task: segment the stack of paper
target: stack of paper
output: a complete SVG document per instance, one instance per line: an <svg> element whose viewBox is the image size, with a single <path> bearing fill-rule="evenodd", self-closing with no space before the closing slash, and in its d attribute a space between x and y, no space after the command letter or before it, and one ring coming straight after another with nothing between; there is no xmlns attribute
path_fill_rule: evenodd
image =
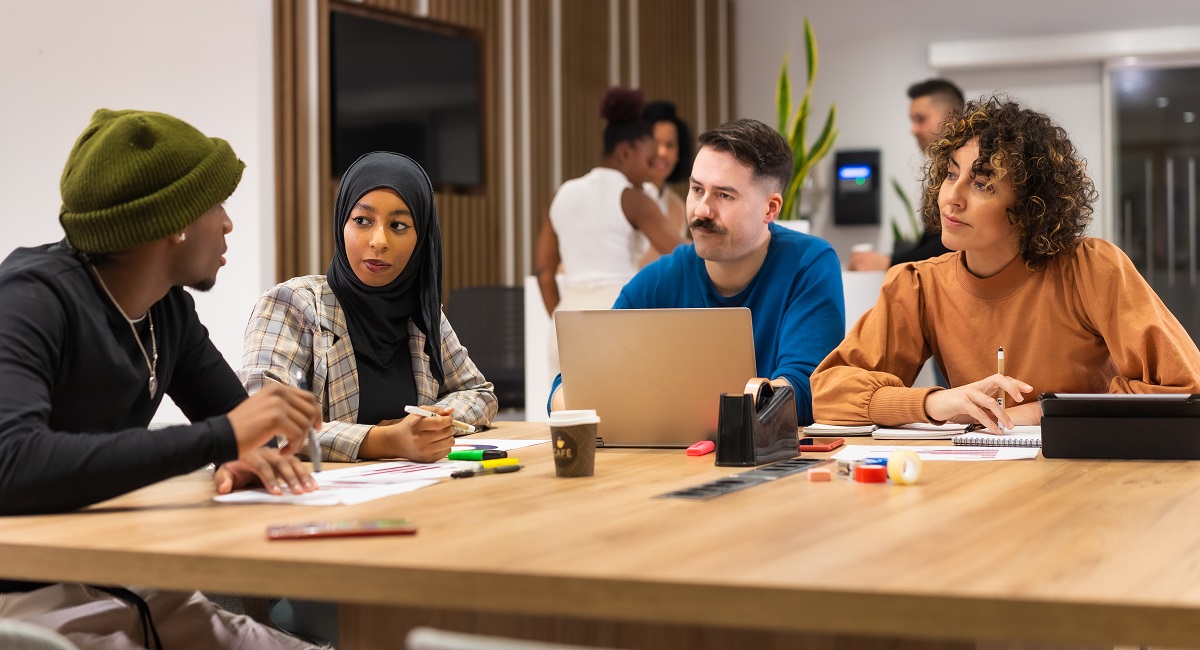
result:
<svg viewBox="0 0 1200 650"><path fill-rule="evenodd" d="M808 436L818 436L822 437L833 436L841 437L864 436L871 435L877 428L875 424L859 425L850 425L846 426L815 423L803 427L803 435Z"/></svg>
<svg viewBox="0 0 1200 650"><path fill-rule="evenodd" d="M968 425L948 423L938 425L927 423L913 423L896 427L880 428L871 435L876 439L911 440L932 440L951 439L965 432Z"/></svg>

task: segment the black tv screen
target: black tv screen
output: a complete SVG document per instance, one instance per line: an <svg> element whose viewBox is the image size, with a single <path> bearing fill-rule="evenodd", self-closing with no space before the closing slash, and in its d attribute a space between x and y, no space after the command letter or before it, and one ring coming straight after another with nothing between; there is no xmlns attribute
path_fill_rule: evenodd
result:
<svg viewBox="0 0 1200 650"><path fill-rule="evenodd" d="M422 165L438 189L476 189L482 186L482 121L479 41L468 33L416 22L396 22L333 10L330 19L330 69L332 128L332 171L338 179L359 156L370 151L385 150L406 154Z"/></svg>

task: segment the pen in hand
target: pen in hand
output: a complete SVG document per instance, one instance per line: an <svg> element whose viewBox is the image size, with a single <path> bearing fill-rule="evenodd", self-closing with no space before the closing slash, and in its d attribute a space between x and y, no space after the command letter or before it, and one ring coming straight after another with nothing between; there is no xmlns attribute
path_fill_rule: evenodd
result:
<svg viewBox="0 0 1200 650"><path fill-rule="evenodd" d="M409 414L416 415L422 417L438 417L440 415L419 407L418 406L405 406L404 410ZM473 426L457 420L452 420L451 424L455 428L466 433L476 433L477 429Z"/></svg>
<svg viewBox="0 0 1200 650"><path fill-rule="evenodd" d="M313 472L322 472L322 453L315 428L310 428L308 434L309 440L310 454ZM296 370L294 376L297 382L297 387L302 390L309 391L311 390L305 376L301 370Z"/></svg>

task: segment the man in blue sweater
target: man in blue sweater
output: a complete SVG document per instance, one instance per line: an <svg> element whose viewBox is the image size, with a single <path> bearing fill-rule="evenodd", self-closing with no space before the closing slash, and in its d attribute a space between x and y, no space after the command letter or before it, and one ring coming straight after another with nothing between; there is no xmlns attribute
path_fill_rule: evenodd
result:
<svg viewBox="0 0 1200 650"><path fill-rule="evenodd" d="M809 377L815 368L842 339L846 330L840 264L832 247L825 240L791 231L771 222L780 216L783 192L792 174L792 151L781 135L760 121L744 119L728 122L699 136L700 149L693 164L687 201L687 218L694 243L682 246L644 268L624 287L613 307L626 309L720 307L747 307L752 314L757 374L777 385L789 385L795 390L798 420L801 425L813 422Z"/></svg>

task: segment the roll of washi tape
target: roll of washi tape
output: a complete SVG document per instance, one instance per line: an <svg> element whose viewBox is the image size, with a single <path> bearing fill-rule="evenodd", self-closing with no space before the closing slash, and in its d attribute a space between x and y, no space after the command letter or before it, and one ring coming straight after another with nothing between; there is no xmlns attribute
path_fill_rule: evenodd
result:
<svg viewBox="0 0 1200 650"><path fill-rule="evenodd" d="M853 478L854 468L860 463L855 460L842 460L840 459L836 461L835 472L838 477L846 479L850 479Z"/></svg>
<svg viewBox="0 0 1200 650"><path fill-rule="evenodd" d="M922 470L922 461L919 455L913 451L901 450L891 453L887 463L887 473L892 482L901 485L911 485L917 483Z"/></svg>
<svg viewBox="0 0 1200 650"><path fill-rule="evenodd" d="M888 473L887 467L882 465L867 465L863 464L855 467L854 472L854 480L858 482L867 483L882 483L886 482Z"/></svg>

